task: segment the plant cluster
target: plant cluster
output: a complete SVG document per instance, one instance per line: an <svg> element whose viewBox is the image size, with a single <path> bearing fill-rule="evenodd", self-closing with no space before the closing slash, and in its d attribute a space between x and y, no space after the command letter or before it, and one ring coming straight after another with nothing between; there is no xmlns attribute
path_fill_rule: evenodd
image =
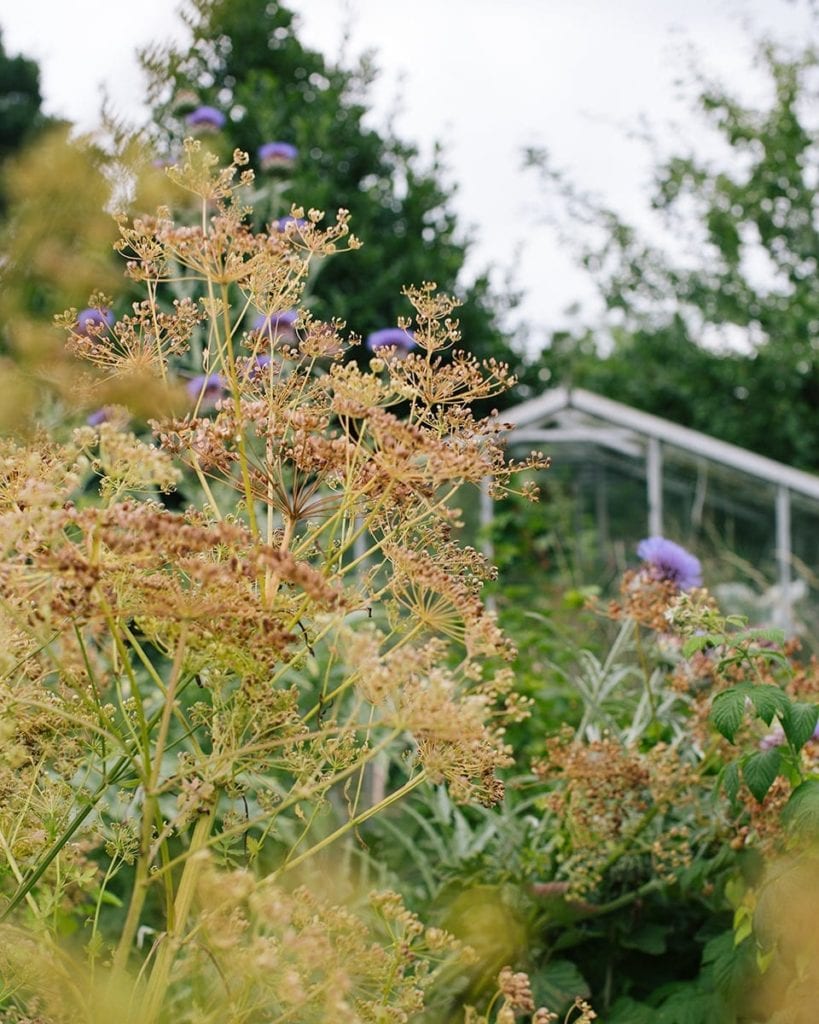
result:
<svg viewBox="0 0 819 1024"><path fill-rule="evenodd" d="M242 153L225 169L197 141L186 142L184 162L168 174L199 205L196 219L176 223L168 210L118 222L127 275L145 295L117 318L113 300L96 293L87 310L57 317L72 351L91 365L85 386L89 398L112 381L154 391L153 441L129 429L125 407L105 406L66 436L4 442L0 467L0 534L3 550L0 820L4 1003L6 1019L99 1020L115 1011L122 1020L319 1020L404 1021L422 1008L426 991L458 946L441 928L426 928L389 892L367 900L356 885L340 901L323 894L313 864L332 872L340 848L351 859L363 824L426 782L445 783L455 800L493 806L504 794L499 771L512 761L504 729L527 714L505 666L513 651L479 596L490 569L481 555L455 542L456 493L489 479L497 495L509 489L515 471L544 464L535 456L519 467L504 461L499 422L474 417L466 403L492 398L512 382L506 366L448 349L460 340L454 302L430 284L404 290L414 312L412 353L381 346L366 369L347 361L343 322L318 322L303 308L286 339L271 327L248 326L298 306L312 260L357 247L345 211L327 228L319 211L293 209L291 227L254 231L241 195L253 182ZM374 769L388 753L393 767L373 785Z"/></svg>
<svg viewBox="0 0 819 1024"><path fill-rule="evenodd" d="M456 807L445 794L414 794L400 822L382 818L371 827L383 836L382 856L414 866L407 889L416 907L440 907L440 920L474 948L479 958L464 991L483 991L487 976L513 948L534 989L552 1010L567 1010L576 998L588 998L607 1023L762 1024L785 1018L807 1023L806 994L817 979L801 953L812 948L806 920L815 904L810 872L815 863L817 742L816 667L776 630L750 629L738 617L724 616L700 582L700 564L676 545L655 537L639 548L646 562L623 577L619 601L593 606L610 636L596 650L580 649L568 660L563 640L547 634L541 655L551 676L521 681L536 703L535 715L521 727L526 749L534 752L530 773L510 776L502 805L492 812ZM518 668L531 674L536 656L530 652ZM560 699L558 676L569 696Z"/></svg>

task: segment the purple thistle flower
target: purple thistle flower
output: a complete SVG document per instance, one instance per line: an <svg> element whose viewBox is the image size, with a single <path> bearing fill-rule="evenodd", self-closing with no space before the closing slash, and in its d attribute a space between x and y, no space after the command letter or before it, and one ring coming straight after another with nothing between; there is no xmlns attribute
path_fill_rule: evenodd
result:
<svg viewBox="0 0 819 1024"><path fill-rule="evenodd" d="M198 107L186 116L185 121L188 126L192 128L197 128L201 130L218 132L223 128L226 122L226 118L224 114L214 107L205 105Z"/></svg>
<svg viewBox="0 0 819 1024"><path fill-rule="evenodd" d="M405 356L417 346L414 335L410 332L397 327L390 327L373 332L366 338L366 346L374 353L385 347L393 347L400 355Z"/></svg>
<svg viewBox="0 0 819 1024"><path fill-rule="evenodd" d="M268 142L259 147L257 152L260 165L263 170L269 170L277 168L287 169L294 165L298 156L298 151L296 147L286 142Z"/></svg>
<svg viewBox="0 0 819 1024"><path fill-rule="evenodd" d="M295 339L295 324L299 316L298 310L292 309L271 314L267 316L261 314L255 319L252 329L263 334L272 339L290 341Z"/></svg>
<svg viewBox="0 0 819 1024"><path fill-rule="evenodd" d="M81 334L86 334L89 326L95 326L112 328L115 322L115 317L111 310L104 308L87 308L80 312L77 319L77 331Z"/></svg>
<svg viewBox="0 0 819 1024"><path fill-rule="evenodd" d="M214 373L206 375L198 375L194 377L187 383L186 388L188 394L192 400L196 401L200 399L205 403L212 403L221 398L225 387L225 381L222 375Z"/></svg>
<svg viewBox="0 0 819 1024"><path fill-rule="evenodd" d="M649 567L655 577L673 582L681 590L689 590L702 584L701 564L698 559L676 543L659 536L643 539L637 546L637 554Z"/></svg>

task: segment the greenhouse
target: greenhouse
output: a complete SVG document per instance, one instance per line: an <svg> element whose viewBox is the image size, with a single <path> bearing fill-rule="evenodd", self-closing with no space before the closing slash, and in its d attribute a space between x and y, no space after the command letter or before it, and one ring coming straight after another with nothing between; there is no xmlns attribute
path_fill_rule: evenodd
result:
<svg viewBox="0 0 819 1024"><path fill-rule="evenodd" d="M558 387L505 411L502 418L513 427L507 437L511 455L520 456L521 447L552 453L555 472L570 472L576 500L592 515L602 559L619 561L617 548L646 535L667 535L730 548L750 564L749 573L765 592L756 611L771 623L790 632L798 615L794 604L805 604L817 582L809 567L816 564L819 517L819 477L585 390ZM492 503L485 499L482 510L484 525L492 518ZM728 601L742 597L735 587L726 594Z"/></svg>

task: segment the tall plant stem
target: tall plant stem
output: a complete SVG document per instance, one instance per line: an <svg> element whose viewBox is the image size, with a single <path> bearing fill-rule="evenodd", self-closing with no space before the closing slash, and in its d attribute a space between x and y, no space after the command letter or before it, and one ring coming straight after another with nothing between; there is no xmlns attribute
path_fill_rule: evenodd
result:
<svg viewBox="0 0 819 1024"><path fill-rule="evenodd" d="M176 649L161 715L142 811L141 848L135 872L134 885L127 915L113 961L114 975L120 973L126 966L131 947L138 928L148 888L152 843L152 834L156 816L157 788L171 720L186 647L184 627ZM147 749L144 753L146 761L151 760Z"/></svg>
<svg viewBox="0 0 819 1024"><path fill-rule="evenodd" d="M237 423L241 424L242 416L240 393L233 341L233 333L229 311L229 294L227 285L222 283L221 290L222 309L224 321L226 365ZM240 426L237 440L240 466L250 528L255 537L259 532L256 516L255 503L250 475L244 432Z"/></svg>
<svg viewBox="0 0 819 1024"><path fill-rule="evenodd" d="M173 922L162 941L158 951L146 990L142 1008L141 1024L154 1024L159 1015L167 989L173 964L183 939L194 898L199 874L203 863L202 851L206 848L215 817L215 802L208 813L199 818L194 828L190 846L174 904Z"/></svg>
<svg viewBox="0 0 819 1024"><path fill-rule="evenodd" d="M422 770L405 784L385 798L346 822L336 830L296 857L286 862L276 874L281 874L289 870L334 842L343 835L377 814L384 810L393 803L403 798L426 779L426 771Z"/></svg>

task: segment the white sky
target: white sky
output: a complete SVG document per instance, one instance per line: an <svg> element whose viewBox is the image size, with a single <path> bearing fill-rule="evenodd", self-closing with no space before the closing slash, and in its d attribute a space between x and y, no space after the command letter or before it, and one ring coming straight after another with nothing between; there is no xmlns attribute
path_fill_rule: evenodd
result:
<svg viewBox="0 0 819 1024"><path fill-rule="evenodd" d="M373 48L382 71L373 95L376 123L399 103L398 130L429 154L434 140L442 141L451 179L459 185L457 205L464 227L473 228L478 240L472 268L491 266L499 281L509 271L526 296L519 316L530 325L535 347L542 330L567 323L566 307L579 300L593 308L592 291L553 230L542 223L548 205L533 175L521 172L522 150L526 145L545 145L581 188L598 193L633 220L644 221L650 156L645 146L626 135L646 116L665 143L700 145L703 131L676 84L684 69L687 47L694 44L706 67L748 95L758 86L750 65L749 36L740 19L785 38L803 38L808 21L803 6L780 0L290 0L302 18L301 40L336 58L346 24L351 24L350 52ZM170 0L0 0L0 23L7 52L22 52L40 61L46 110L93 127L104 86L119 112L138 119L143 88L134 53L139 45L184 35Z"/></svg>

